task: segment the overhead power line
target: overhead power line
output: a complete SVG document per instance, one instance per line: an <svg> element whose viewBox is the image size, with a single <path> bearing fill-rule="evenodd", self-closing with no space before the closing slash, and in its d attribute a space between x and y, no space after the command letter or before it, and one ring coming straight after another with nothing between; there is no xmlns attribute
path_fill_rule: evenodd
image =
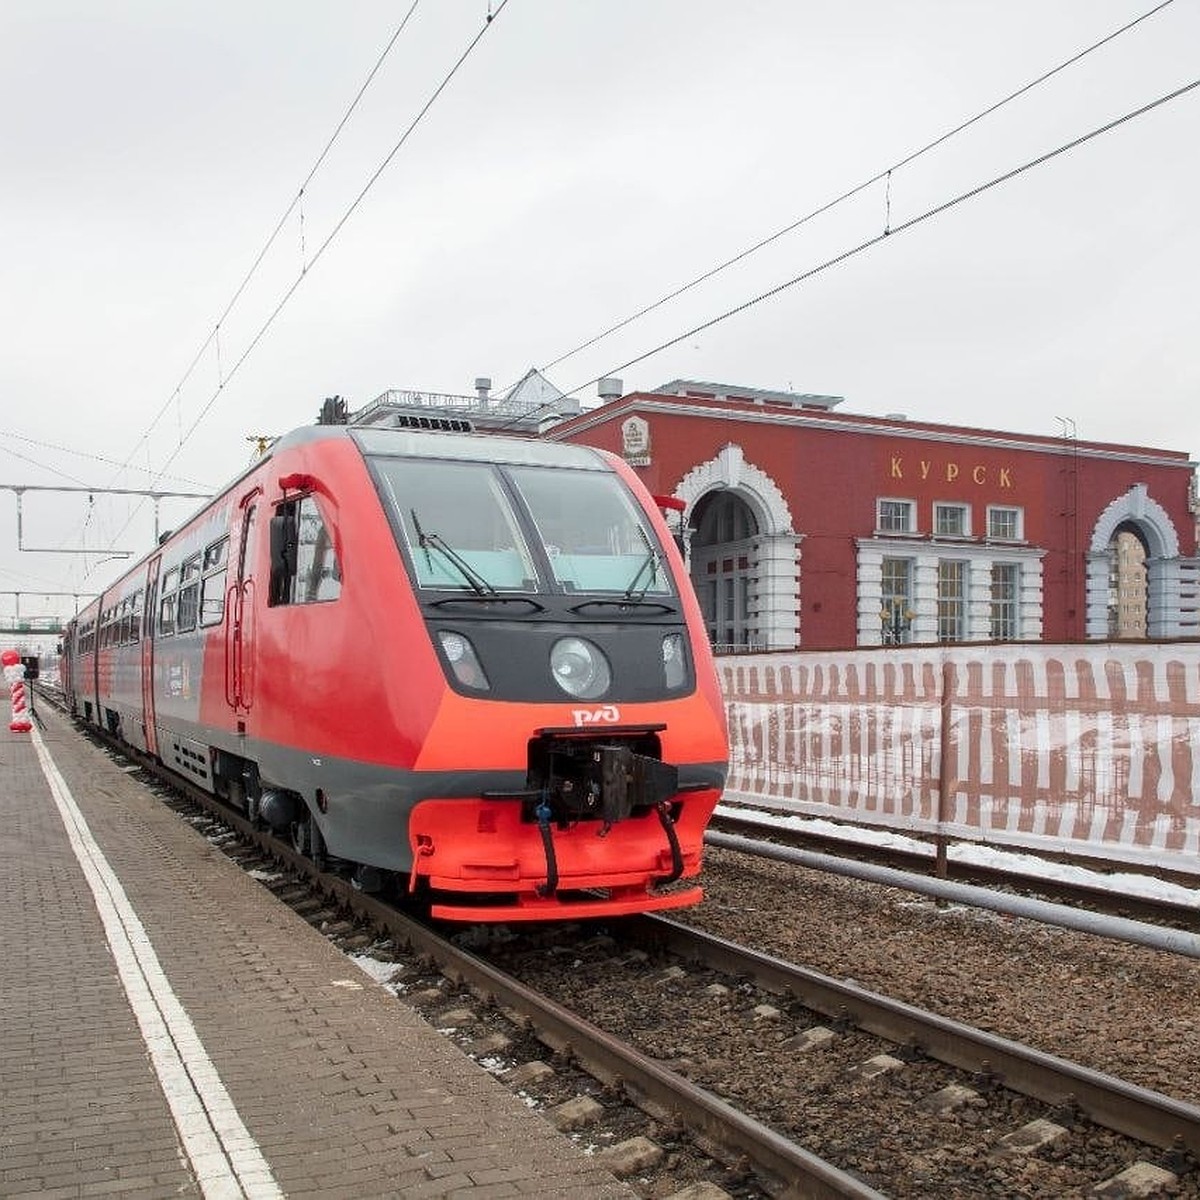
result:
<svg viewBox="0 0 1200 1200"><path fill-rule="evenodd" d="M577 386L564 394L573 395L635 365L679 343L761 303L832 267L848 260L955 207L1056 158L1090 141L1191 92L1200 86L1198 79L965 192L960 194L865 241L740 304Z"/></svg>
<svg viewBox="0 0 1200 1200"><path fill-rule="evenodd" d="M164 470L174 459L218 399L225 385L231 380L253 351L296 291L306 279L311 268L316 265L371 189L475 48L507 5L508 0L501 0L494 12L490 11L484 24L434 90L392 149L383 160L337 222L305 268L288 288L264 323L184 434L179 444L164 464Z"/></svg>
<svg viewBox="0 0 1200 1200"><path fill-rule="evenodd" d="M295 195L285 210L230 299L216 320L211 331L199 348L171 394L164 403L136 444L121 468L127 468L140 447L144 444L188 381L207 351L215 342L219 348L220 328L244 292L287 222L301 202L307 187L325 160L365 93L407 25L420 0L414 0L305 177Z"/></svg>
<svg viewBox="0 0 1200 1200"><path fill-rule="evenodd" d="M721 273L890 176L894 172L908 165L1055 76L1172 4L1174 0L1164 1L1048 70L874 175L700 274L546 363L540 370L548 371Z"/></svg>
<svg viewBox="0 0 1200 1200"><path fill-rule="evenodd" d="M131 469L147 474L154 473L147 468L134 467L129 463L120 463L110 458L31 438L6 430L0 430L0 438L9 438L27 445L47 449L104 464L118 467L122 470ZM0 447L14 456L33 463L54 474L60 475L80 484L84 481L75 480L64 472L21 454L7 447ZM209 486L192 479L179 476L169 476L169 478L201 488Z"/></svg>
<svg viewBox="0 0 1200 1200"><path fill-rule="evenodd" d="M284 293L275 307L202 408L154 477L155 482L164 477L166 471L220 397L225 387L234 377L265 335L291 298L305 280L391 162L505 8L510 0L501 0L494 10L489 10L484 23L441 80L395 144L342 215L306 266ZM117 539L124 533L136 513L137 509L118 533Z"/></svg>

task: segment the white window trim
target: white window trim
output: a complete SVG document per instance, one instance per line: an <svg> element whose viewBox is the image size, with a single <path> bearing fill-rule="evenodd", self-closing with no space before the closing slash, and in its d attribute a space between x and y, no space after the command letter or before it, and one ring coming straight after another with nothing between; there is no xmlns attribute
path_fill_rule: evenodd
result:
<svg viewBox="0 0 1200 1200"><path fill-rule="evenodd" d="M884 557L911 557L913 564L913 607L916 613L911 630L913 644L937 644L936 589L937 562L941 559L958 559L968 561L970 590L966 641L990 641L990 565L995 561L1020 564L1019 619L1020 640L1037 641L1042 639L1044 590L1042 567L1045 551L1039 547L1020 546L1008 541L988 546L977 541L970 544L922 542L914 545L909 538L888 536L856 539L857 575L857 645L864 646L881 645L880 614L882 603L882 561Z"/></svg>
<svg viewBox="0 0 1200 1200"><path fill-rule="evenodd" d="M936 539L957 540L968 539L972 537L972 506L968 503L948 501L934 501L933 506L933 512L931 530L931 536ZM963 512L963 531L959 533L943 533L938 531L938 517L940 509L954 509Z"/></svg>
<svg viewBox="0 0 1200 1200"><path fill-rule="evenodd" d="M989 541L1006 544L1021 544L1025 543L1024 514L1024 509L1021 505L987 505L985 538ZM992 514L997 511L1016 512L1016 536L1011 538L992 535Z"/></svg>
<svg viewBox="0 0 1200 1200"><path fill-rule="evenodd" d="M1023 635L1022 624L1022 589L1024 585L1025 570L1021 561L1015 559L995 558L990 562L989 576L997 566L1011 568L1015 573L1013 594L1010 601L1013 607L1013 618L1014 632L1011 637L991 638L992 641L1020 641ZM991 613L989 608L989 627L990 625Z"/></svg>
<svg viewBox="0 0 1200 1200"><path fill-rule="evenodd" d="M881 496L876 499L876 525L875 534L879 537L913 537L920 536L919 523L919 509L916 501L910 498L887 496ZM910 528L903 530L883 529L882 524L882 508L885 503L907 505Z"/></svg>

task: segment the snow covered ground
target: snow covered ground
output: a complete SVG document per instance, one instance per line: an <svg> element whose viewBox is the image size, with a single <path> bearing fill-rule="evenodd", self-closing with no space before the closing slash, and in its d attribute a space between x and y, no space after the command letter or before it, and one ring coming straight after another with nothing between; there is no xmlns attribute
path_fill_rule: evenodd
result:
<svg viewBox="0 0 1200 1200"><path fill-rule="evenodd" d="M1001 850L977 843L960 841L948 843L947 855L950 860L962 864L983 866L1027 875L1037 879L1056 881L1109 890L1119 894L1193 907L1200 913L1200 885L1193 888L1132 872L1104 872L1047 860L1038 856ZM714 815L753 821L783 829L801 830L823 837L880 846L933 857L935 849L930 843L876 828L776 812L740 805L718 805Z"/></svg>

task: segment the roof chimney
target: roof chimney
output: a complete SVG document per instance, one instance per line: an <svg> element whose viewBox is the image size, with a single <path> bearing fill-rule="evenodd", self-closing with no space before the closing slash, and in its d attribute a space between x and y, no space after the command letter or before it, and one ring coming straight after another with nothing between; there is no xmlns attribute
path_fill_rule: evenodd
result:
<svg viewBox="0 0 1200 1200"><path fill-rule="evenodd" d="M620 398L623 391L623 382L620 378L607 377L598 380L598 394L601 401L606 402Z"/></svg>

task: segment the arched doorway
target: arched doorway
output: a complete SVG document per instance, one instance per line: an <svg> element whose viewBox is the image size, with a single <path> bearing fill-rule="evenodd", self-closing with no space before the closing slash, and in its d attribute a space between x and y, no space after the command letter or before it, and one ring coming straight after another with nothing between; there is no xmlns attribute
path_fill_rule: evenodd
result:
<svg viewBox="0 0 1200 1200"><path fill-rule="evenodd" d="M752 615L750 596L755 570L751 566L758 523L750 506L733 491L725 489L707 493L698 503L692 515L691 576L713 647L719 654L762 648L756 614Z"/></svg>
<svg viewBox="0 0 1200 1200"><path fill-rule="evenodd" d="M1090 640L1118 637L1176 638L1195 625L1196 601L1190 596L1185 600L1181 580L1196 569L1196 560L1181 558L1179 538L1168 512L1149 495L1145 484L1136 484L1108 504L1094 525L1086 558L1086 635ZM1122 551L1126 556L1130 631L1122 634L1114 626L1120 626L1119 600ZM1144 632L1133 632L1142 628L1142 619L1133 613L1142 601L1136 599L1138 587L1144 588Z"/></svg>
<svg viewBox="0 0 1200 1200"><path fill-rule="evenodd" d="M685 524L694 538L687 550L691 574L716 646L727 650L794 649L800 642L799 615L800 537L794 532L789 507L779 487L767 473L746 460L739 444L726 444L714 457L696 466L680 480L674 495L685 503ZM715 599L709 583L713 576L718 585Z"/></svg>
<svg viewBox="0 0 1200 1200"><path fill-rule="evenodd" d="M1134 522L1124 521L1117 527L1109 544L1109 579L1108 634L1111 639L1145 639L1148 633L1148 575L1146 562L1149 550L1140 528Z"/></svg>

